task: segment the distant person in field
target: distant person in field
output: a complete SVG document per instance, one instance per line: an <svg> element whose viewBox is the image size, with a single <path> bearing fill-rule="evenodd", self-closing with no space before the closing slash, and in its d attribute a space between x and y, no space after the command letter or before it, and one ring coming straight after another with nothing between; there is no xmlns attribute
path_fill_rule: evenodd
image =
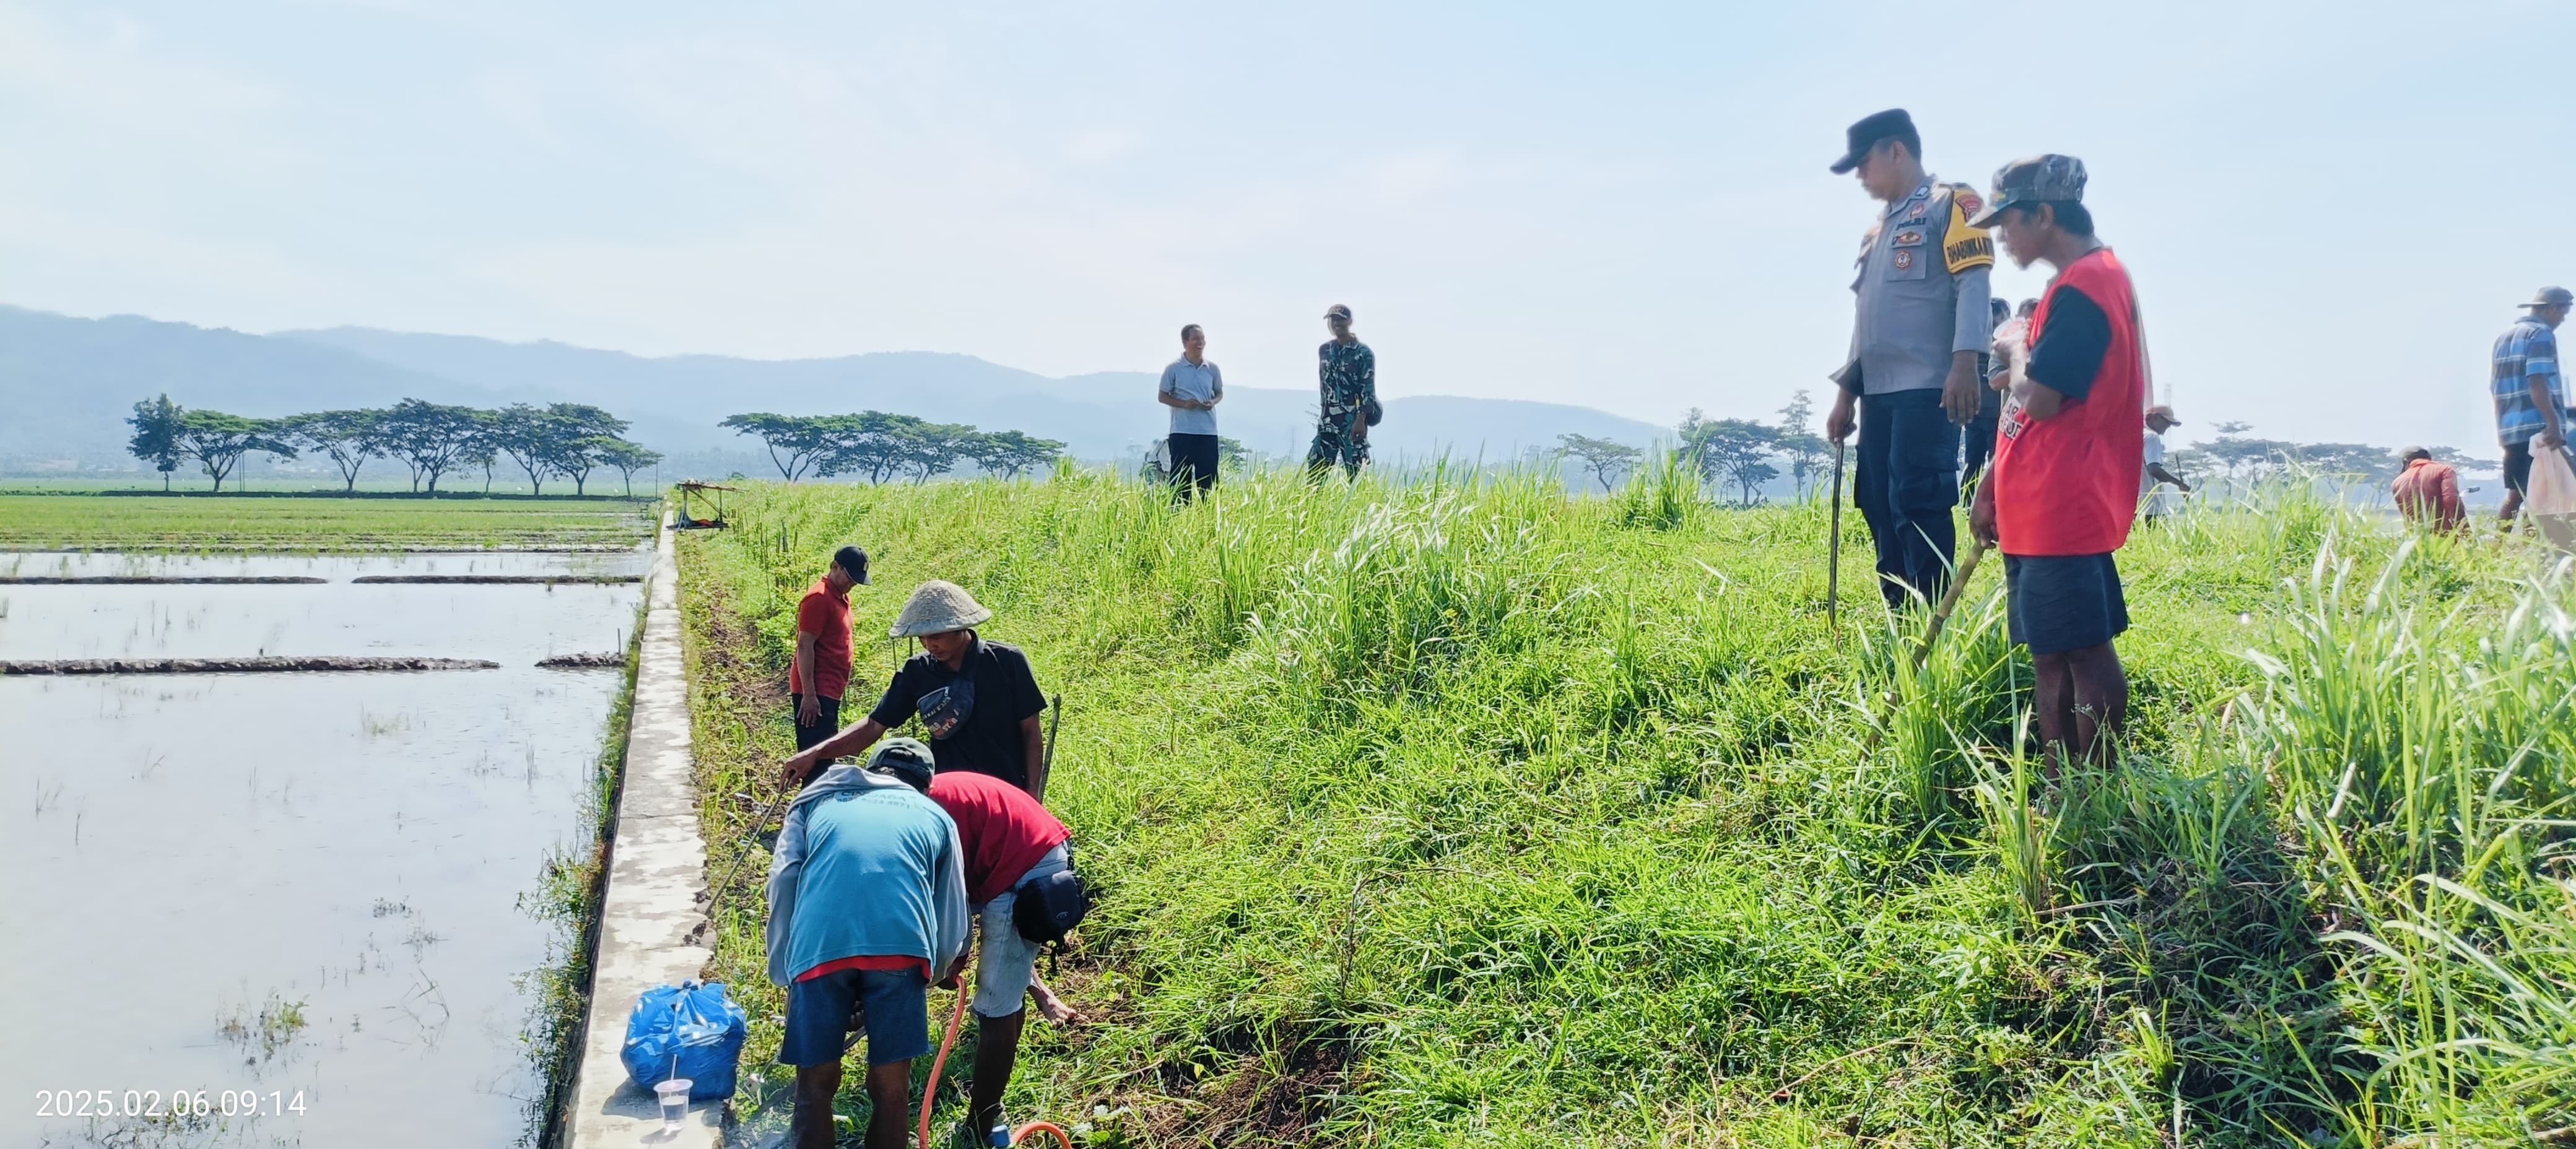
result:
<svg viewBox="0 0 2576 1149"><path fill-rule="evenodd" d="M1211 490L1218 480L1220 445L1214 408L1225 397L1220 368L1204 357L1205 337L1200 325L1191 324L1181 328L1182 355L1164 369L1158 387L1158 401L1171 408L1168 443L1173 477L1185 499Z"/></svg>
<svg viewBox="0 0 2576 1149"><path fill-rule="evenodd" d="M2563 450L2567 441L2568 398L2559 365L2554 333L2576 306L2576 294L2562 287L2544 287L2530 303L2521 305L2527 312L2495 340L2492 353L2491 389L2499 436L2504 451L2503 478L2506 489L2499 518L2510 525L2519 512L2526 495L2535 443L2541 450Z"/></svg>
<svg viewBox="0 0 2576 1149"><path fill-rule="evenodd" d="M1378 409L1373 351L1353 334L1351 309L1339 303L1326 309L1325 318L1331 338L1319 346L1319 424L1305 464L1310 478L1320 480L1337 461L1354 480L1370 460L1368 433Z"/></svg>
<svg viewBox="0 0 2576 1149"><path fill-rule="evenodd" d="M1043 800L1046 780L1041 715L1047 705L1027 658L1016 646L984 640L974 628L993 615L959 586L939 579L918 586L889 631L890 638L918 637L923 649L900 668L868 719L790 757L785 769L789 782L804 782L828 759L864 752L888 732L916 716L923 722L940 771L961 770L995 776Z"/></svg>
<svg viewBox="0 0 2576 1149"><path fill-rule="evenodd" d="M968 1128L971 1133L1001 1125L1001 1100L1014 1067L1026 1014L1024 999L1033 996L1048 1021L1062 1026L1081 1018L1034 974L1039 945L1021 935L1013 918L1019 890L1033 880L1072 869L1068 829L1025 791L989 775L946 769L933 776L925 770L915 782L955 821L962 850L967 898L981 934L971 1007L979 1023Z"/></svg>
<svg viewBox="0 0 2576 1149"><path fill-rule="evenodd" d="M1979 378L1986 384L1979 388L1978 406L1975 414L1962 430L1961 480L1964 487L1972 489L1992 454L2001 407L2002 389L1996 385L2000 376L2008 383L2009 364L2000 352L2003 330L2011 319L2010 306L2000 298L1989 298L1990 326L1996 333L1989 350L1979 355Z"/></svg>
<svg viewBox="0 0 2576 1149"><path fill-rule="evenodd" d="M2392 500L2412 526L2446 532L2465 529L2467 521L2455 468L2449 464L2435 460L2428 449L2410 446L2400 455L2403 469L2391 484Z"/></svg>
<svg viewBox="0 0 2576 1149"><path fill-rule="evenodd" d="M795 1149L828 1149L837 1144L831 1104L841 1085L847 1035L855 1019L867 1034L867 1088L873 1110L865 1140L868 1149L898 1149L911 1131L909 1092L912 1060L928 1052L926 990L933 982L950 986L963 968L969 933L963 853L951 815L904 778L911 771L928 780L930 751L915 740L898 737L874 749L864 767L845 763L827 769L794 799L774 847L765 935L769 978L789 992L780 1061L796 1067L793 1109L787 1143Z"/></svg>
<svg viewBox="0 0 2576 1149"><path fill-rule="evenodd" d="M854 586L867 584L867 556L860 547L844 545L837 550L822 577L810 587L798 604L794 653L790 669L790 687L798 750L815 745L838 729L840 705L853 672L853 647L848 596Z"/></svg>
<svg viewBox="0 0 2576 1149"><path fill-rule="evenodd" d="M2181 494L2188 494L2192 489L2190 484L2164 466L2167 448L2162 433L2180 424L2171 407L2159 404L2148 408L2144 415L2143 464L2140 495L2141 512L2150 524L2179 507L2179 498L2167 495L2161 487L2168 484Z"/></svg>
<svg viewBox="0 0 2576 1149"><path fill-rule="evenodd" d="M2043 260L2056 270L2032 322L2022 376L2007 399L1989 479L1977 487L1970 520L1973 534L2004 551L2010 638L2029 647L2034 668L2034 715L2043 742L2063 758L2105 752L2124 719L2128 684L2112 641L2129 626L2123 591L2113 555L2125 542L2136 514L2143 464L2143 402L2149 383L2133 288L2123 264L2098 237L2082 196L2088 178L2080 159L2044 154L2007 164L1995 177L1991 201L1975 222L1998 226L2005 250L2022 268Z"/></svg>

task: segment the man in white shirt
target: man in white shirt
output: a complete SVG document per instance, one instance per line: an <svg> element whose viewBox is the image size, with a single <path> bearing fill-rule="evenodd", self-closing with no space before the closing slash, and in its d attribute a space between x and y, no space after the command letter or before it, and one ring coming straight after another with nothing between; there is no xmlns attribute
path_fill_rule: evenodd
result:
<svg viewBox="0 0 2576 1149"><path fill-rule="evenodd" d="M2163 466L2167 448L2162 437L2163 432L2179 424L2170 406L2158 404L2145 411L2144 466L2141 477L2141 509L2147 521L2153 523L2162 516L2179 509L2182 495L2192 490L2187 482ZM2170 484L2177 493L2168 493L2159 487Z"/></svg>
<svg viewBox="0 0 2576 1149"><path fill-rule="evenodd" d="M1200 325L1192 324L1181 329L1183 355L1163 370L1158 389L1158 401L1172 409L1168 442L1173 477L1185 499L1212 489L1217 479L1220 445L1213 409L1224 398L1220 368L1204 357L1205 337Z"/></svg>

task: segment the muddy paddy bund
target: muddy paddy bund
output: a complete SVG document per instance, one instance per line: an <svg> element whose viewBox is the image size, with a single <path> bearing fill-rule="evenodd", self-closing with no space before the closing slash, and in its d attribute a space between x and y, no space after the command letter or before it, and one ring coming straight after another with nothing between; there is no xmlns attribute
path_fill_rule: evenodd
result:
<svg viewBox="0 0 2576 1149"><path fill-rule="evenodd" d="M540 913L553 861L587 848L597 759L624 678L617 665L541 669L539 660L624 650L637 622L649 552L159 556L104 553L0 555L0 631L0 660L302 658L475 659L498 665L475 671L0 675L0 728L12 733L0 781L17 799L0 820L0 872L45 880L8 882L0 949L21 993L0 1073L27 1086L0 1132L8 1145L502 1145L534 1141L545 1086L529 1033L543 969L559 960L568 936ZM216 1110L206 1118L128 1116L126 1090L146 1098L205 1092ZM29 1101L35 1092L117 1094L107 1117ZM207 582L217 579L294 578L318 582Z"/></svg>

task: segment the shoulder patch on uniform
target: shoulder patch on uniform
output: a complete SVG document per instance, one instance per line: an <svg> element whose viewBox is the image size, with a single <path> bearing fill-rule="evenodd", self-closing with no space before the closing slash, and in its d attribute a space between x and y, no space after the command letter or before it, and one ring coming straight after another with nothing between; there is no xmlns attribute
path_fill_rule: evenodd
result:
<svg viewBox="0 0 2576 1149"><path fill-rule="evenodd" d="M1954 275L1976 267L1991 267L1994 262L1993 242L1987 230L1969 225L1973 214L1982 209L1981 201L1973 190L1964 185L1956 185L1952 190L1949 219L1944 238L1943 251L1947 270Z"/></svg>

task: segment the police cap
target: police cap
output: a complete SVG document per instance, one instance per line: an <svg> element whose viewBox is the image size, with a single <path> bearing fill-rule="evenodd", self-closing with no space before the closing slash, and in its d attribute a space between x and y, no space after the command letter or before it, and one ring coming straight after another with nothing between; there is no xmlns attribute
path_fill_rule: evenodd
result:
<svg viewBox="0 0 2576 1149"><path fill-rule="evenodd" d="M1872 147L1880 141L1893 138L1903 140L1919 154L1919 134L1907 111L1900 108L1875 113L1851 125L1847 131L1847 153L1830 167L1831 172L1838 175L1849 172L1858 166Z"/></svg>

